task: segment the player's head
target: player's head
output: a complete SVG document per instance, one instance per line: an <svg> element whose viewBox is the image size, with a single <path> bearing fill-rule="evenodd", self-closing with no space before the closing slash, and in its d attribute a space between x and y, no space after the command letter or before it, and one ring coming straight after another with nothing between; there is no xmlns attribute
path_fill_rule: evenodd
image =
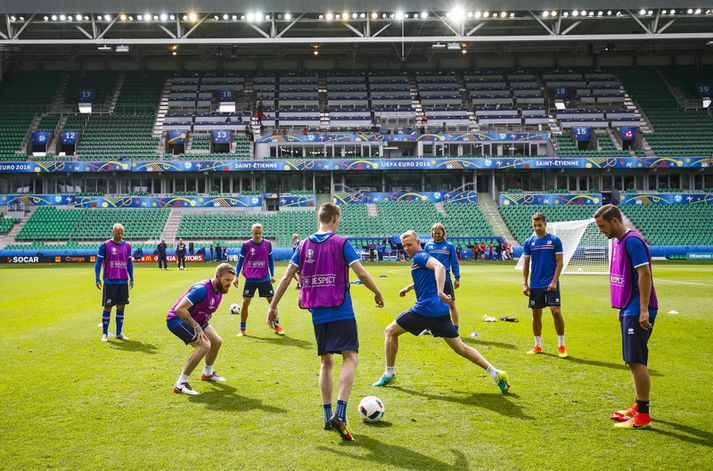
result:
<svg viewBox="0 0 713 471"><path fill-rule="evenodd" d="M324 202L320 207L318 213L318 220L321 225L329 226L332 230L336 232L340 222L340 208L335 203L329 202Z"/></svg>
<svg viewBox="0 0 713 471"><path fill-rule="evenodd" d="M626 229L623 223L623 217L621 211L618 207L611 204L607 204L596 211L594 215L595 221L601 233L610 239L622 236L626 230Z"/></svg>
<svg viewBox="0 0 713 471"><path fill-rule="evenodd" d="M546 218L544 214L540 212L533 214L531 218L534 231L538 237L543 237L546 233Z"/></svg>
<svg viewBox="0 0 713 471"><path fill-rule="evenodd" d="M263 228L262 224L258 223L256 223L252 225L251 232L253 240L258 241L263 238Z"/></svg>
<svg viewBox="0 0 713 471"><path fill-rule="evenodd" d="M231 264L227 263L221 263L216 267L215 276L216 282L215 284L219 290L222 294L228 293L229 289L232 284L234 280L236 275L235 268Z"/></svg>
<svg viewBox="0 0 713 471"><path fill-rule="evenodd" d="M441 223L435 223L431 228L431 235L434 241L438 243L442 242L445 239L446 233L444 225Z"/></svg>
<svg viewBox="0 0 713 471"><path fill-rule="evenodd" d="M293 233L292 238L293 243L295 243L299 242L300 238L299 240L299 236L298 234L294 234Z"/></svg>
<svg viewBox="0 0 713 471"><path fill-rule="evenodd" d="M179 243L183 243L183 239L181 238L179 238Z"/></svg>
<svg viewBox="0 0 713 471"><path fill-rule="evenodd" d="M407 254L411 257L418 252L421 248L421 246L418 235L415 231L411 230L405 232L400 236L403 247Z"/></svg>
<svg viewBox="0 0 713 471"><path fill-rule="evenodd" d="M113 226L112 230L113 238L115 241L119 241L123 239L124 235L124 227L123 225L119 223L115 223Z"/></svg>

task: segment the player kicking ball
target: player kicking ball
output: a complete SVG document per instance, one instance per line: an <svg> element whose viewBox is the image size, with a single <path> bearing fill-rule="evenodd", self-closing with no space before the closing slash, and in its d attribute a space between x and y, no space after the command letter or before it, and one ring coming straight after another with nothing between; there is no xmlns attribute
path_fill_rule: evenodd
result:
<svg viewBox="0 0 713 471"><path fill-rule="evenodd" d="M564 320L561 313L559 278L564 266L563 257L563 248L560 238L546 232L546 219L544 213L535 213L532 217L532 223L535 234L525 241L523 253L524 258L522 291L525 296L529 296L529 306L532 310L532 327L535 345L526 353L530 355L543 352L542 341L542 318L543 308L549 307L554 320L555 329L558 337L558 356L565 359L568 355L565 344L564 325Z"/></svg>
<svg viewBox="0 0 713 471"><path fill-rule="evenodd" d="M379 380L372 385L379 387L385 386L395 378L395 363L398 350L398 337L407 332L417 336L427 329L436 337L443 337L445 341L455 352L486 370L491 376L502 393L506 393L510 387L509 378L505 371L498 370L492 365L475 349L464 344L451 320L449 305L454 301L443 292L447 272L441 263L422 249L416 231L408 231L400 236L405 251L412 259L411 271L417 299L414 306L400 315L396 320L387 326L385 333L386 370ZM401 290L400 295L405 296L405 290Z"/></svg>
<svg viewBox="0 0 713 471"><path fill-rule="evenodd" d="M192 285L179 299L169 311L166 320L168 329L187 345L191 345L195 349L189 356L182 372L173 387L173 392L177 394L198 395L198 391L193 390L188 383L190 375L204 357L205 363L201 377L201 381L214 382L223 382L227 380L212 370L223 340L208 322L221 303L223 294L227 294L235 277L235 271L230 263L222 263L216 267L215 276L211 279L201 281Z"/></svg>
<svg viewBox="0 0 713 471"><path fill-rule="evenodd" d="M243 244L240 252L236 272L240 276L241 271L246 280L243 295L242 306L240 312L241 317L240 330L237 336L242 338L246 333L246 325L251 301L256 291L260 292L259 296L265 298L269 305L273 298L274 292L272 284L275 283L274 274L274 262L271 243L263 238L263 226L258 223L252 226L251 230L252 238ZM281 336L285 334L277 319L273 329L274 333ZM234 283L235 287L239 288L239 276L236 275Z"/></svg>

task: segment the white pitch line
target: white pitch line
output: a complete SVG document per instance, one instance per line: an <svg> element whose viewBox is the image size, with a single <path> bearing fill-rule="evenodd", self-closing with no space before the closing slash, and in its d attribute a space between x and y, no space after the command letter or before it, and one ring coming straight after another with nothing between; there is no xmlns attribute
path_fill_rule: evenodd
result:
<svg viewBox="0 0 713 471"><path fill-rule="evenodd" d="M684 281L674 280L665 279L661 278L657 278L655 282L661 282L661 281L670 283L679 284L697 285L700 286L709 286L713 287L711 284Z"/></svg>

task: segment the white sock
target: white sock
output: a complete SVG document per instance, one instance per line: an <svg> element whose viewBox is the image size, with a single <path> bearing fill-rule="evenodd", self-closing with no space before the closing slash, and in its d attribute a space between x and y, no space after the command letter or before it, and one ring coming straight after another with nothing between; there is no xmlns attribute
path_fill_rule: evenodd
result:
<svg viewBox="0 0 713 471"><path fill-rule="evenodd" d="M534 336L535 346L540 347L542 347L542 337L540 336Z"/></svg>
<svg viewBox="0 0 713 471"><path fill-rule="evenodd" d="M563 335L558 335L558 346L564 346L565 344L565 336Z"/></svg>
<svg viewBox="0 0 713 471"><path fill-rule="evenodd" d="M492 365L490 365L487 369L486 371L490 374L493 379L497 381L498 370Z"/></svg>
<svg viewBox="0 0 713 471"><path fill-rule="evenodd" d="M202 374L206 376L211 376L213 373L213 365L204 364L203 372Z"/></svg>
<svg viewBox="0 0 713 471"><path fill-rule="evenodd" d="M177 379L176 385L180 385L184 384L188 382L189 376L182 373L180 374L178 381Z"/></svg>
<svg viewBox="0 0 713 471"><path fill-rule="evenodd" d="M395 374L395 367L392 367L386 366L385 371L385 375L390 376L394 376Z"/></svg>

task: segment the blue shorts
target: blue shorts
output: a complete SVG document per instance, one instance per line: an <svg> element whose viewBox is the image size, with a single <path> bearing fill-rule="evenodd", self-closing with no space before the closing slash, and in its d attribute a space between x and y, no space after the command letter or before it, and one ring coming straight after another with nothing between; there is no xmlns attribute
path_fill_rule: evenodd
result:
<svg viewBox="0 0 713 471"><path fill-rule="evenodd" d="M451 296L452 299L455 300L455 292L453 284L451 280L447 279L445 282L444 287L444 294Z"/></svg>
<svg viewBox="0 0 713 471"><path fill-rule="evenodd" d="M166 320L168 329L175 335L180 339L187 345L194 341L196 337L196 333L192 326L188 324L178 317ZM200 327L205 330L210 324L206 322Z"/></svg>
<svg viewBox="0 0 713 471"><path fill-rule="evenodd" d="M434 337L455 338L459 337L459 333L453 324L449 315L445 315L436 317L425 316L417 313L411 310L407 310L399 315L396 320L396 323L405 330L414 335L418 336L426 330L429 330Z"/></svg>
<svg viewBox="0 0 713 471"><path fill-rule="evenodd" d="M557 291L550 291L546 288L530 288L529 305L530 309L539 309L547 307L560 307L560 291L558 286Z"/></svg>
<svg viewBox="0 0 713 471"><path fill-rule="evenodd" d="M652 333L655 318L650 318L649 321L652 325L652 330L647 330L641 327L638 316L619 316L622 335L622 347L623 359L626 364L638 364L647 365L648 361L648 342Z"/></svg>
<svg viewBox="0 0 713 471"><path fill-rule="evenodd" d="M318 350L318 355L322 355L338 353L340 354L345 351L353 351L358 352L359 347L358 332L357 326L355 318L341 320L314 325L314 329Z"/></svg>
<svg viewBox="0 0 713 471"><path fill-rule="evenodd" d="M274 296L273 286L270 281L258 282L250 281L246 281L243 293L243 297L253 298L256 290L259 292L259 296L265 298Z"/></svg>
<svg viewBox="0 0 713 471"><path fill-rule="evenodd" d="M112 306L129 304L129 282L128 280L118 283L103 283L102 300L102 306Z"/></svg>

